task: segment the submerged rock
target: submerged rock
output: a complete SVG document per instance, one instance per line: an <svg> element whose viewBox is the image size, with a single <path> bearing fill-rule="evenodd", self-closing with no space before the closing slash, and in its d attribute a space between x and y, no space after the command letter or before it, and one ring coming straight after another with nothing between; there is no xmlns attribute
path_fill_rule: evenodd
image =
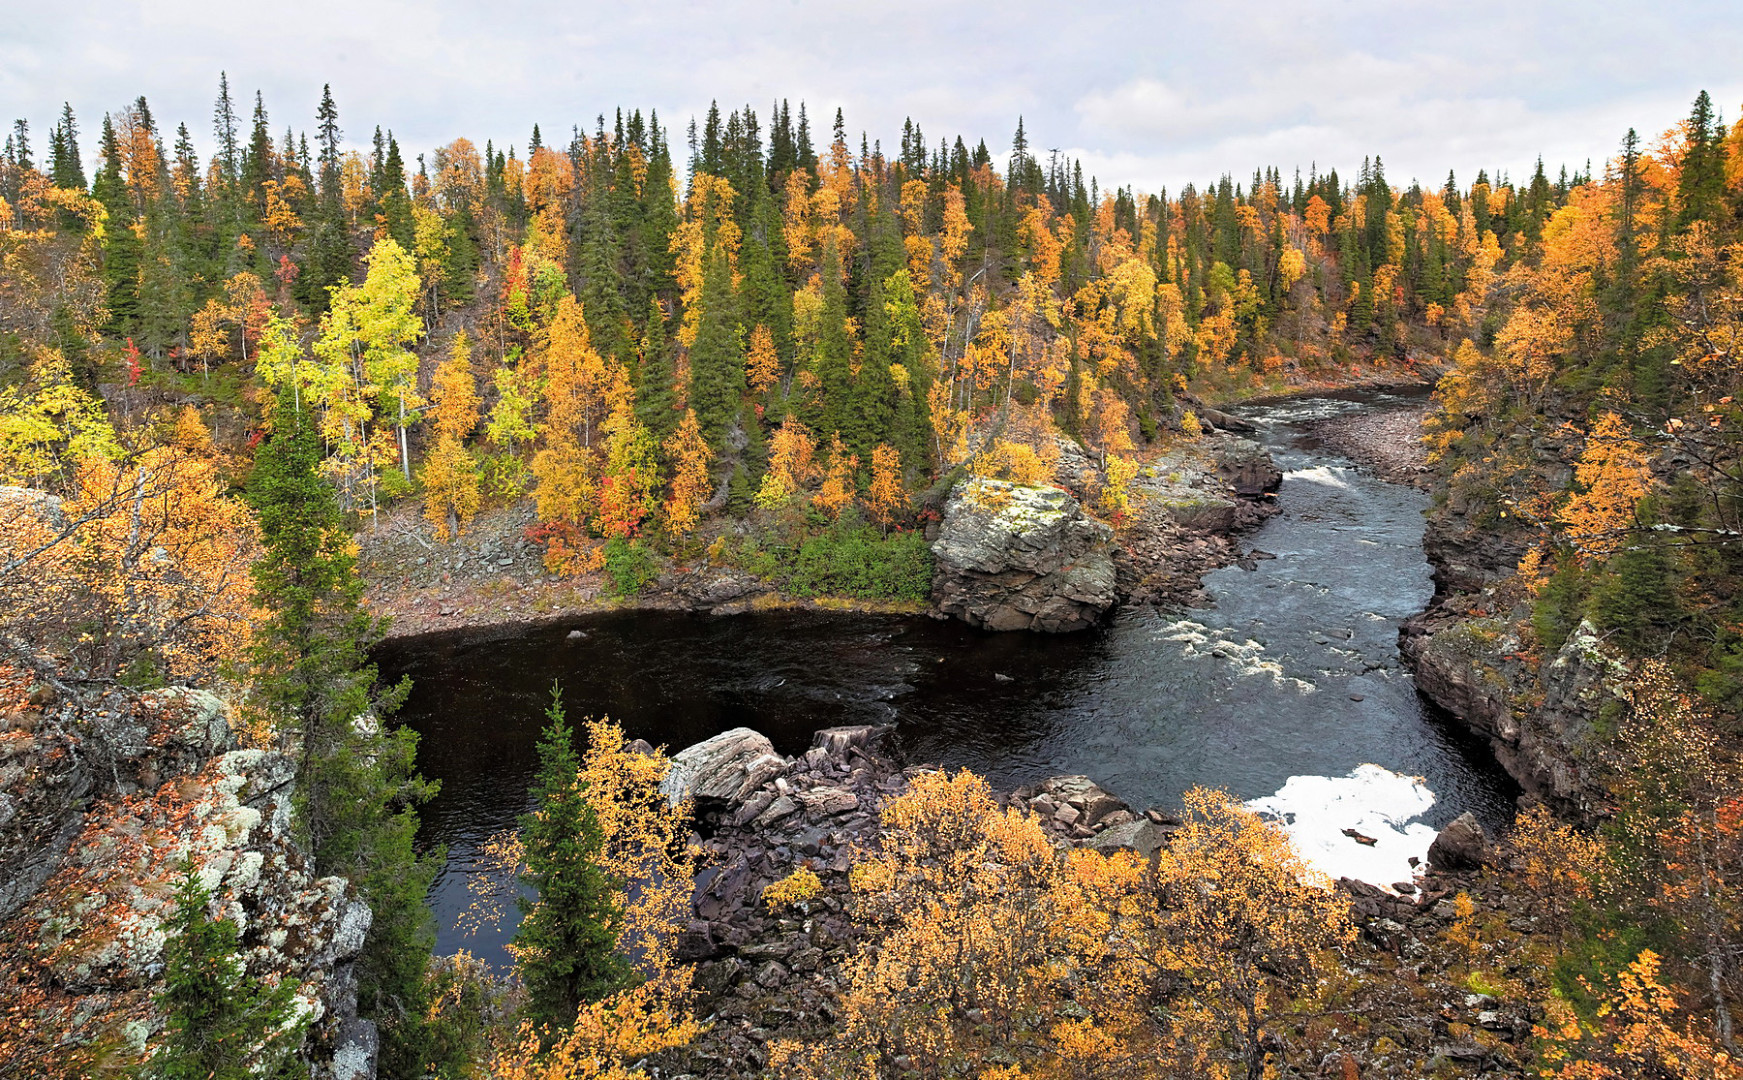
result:
<svg viewBox="0 0 1743 1080"><path fill-rule="evenodd" d="M940 610L977 627L1000 631L1025 629L1043 632L1066 632L1092 627L1116 600L1115 569L1111 553L1112 529L1084 514L1078 502L1066 491L977 478L959 487L947 503L939 537L933 546L936 563L933 592Z"/></svg>

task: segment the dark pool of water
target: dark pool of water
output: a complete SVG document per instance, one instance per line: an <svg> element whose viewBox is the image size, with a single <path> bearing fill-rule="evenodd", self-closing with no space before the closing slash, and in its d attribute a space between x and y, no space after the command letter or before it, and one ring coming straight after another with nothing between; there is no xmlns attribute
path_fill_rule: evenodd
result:
<svg viewBox="0 0 1743 1080"><path fill-rule="evenodd" d="M412 675L415 688L401 716L424 735L418 764L443 790L423 812L422 840L447 845L449 859L432 895L444 952L463 947L494 961L512 927L505 924L469 938L455 931L481 842L524 812L538 732L553 680L561 682L571 718L609 714L632 736L677 749L741 724L762 731L786 754L804 750L818 727L891 721L908 759L976 769L1005 787L1059 773L1085 773L1136 806L1169 805L1194 784L1222 787L1245 799L1269 794L1297 775L1343 776L1364 762L1424 778L1438 800L1425 819L1437 827L1468 808L1493 826L1506 819L1516 791L1484 751L1425 708L1397 655L1398 622L1422 608L1433 590L1421 547L1425 495L1369 477L1300 438L1300 422L1344 410L1388 405L1381 400L1316 400L1248 409L1285 473L1279 513L1249 538L1251 548L1276 555L1247 572L1231 566L1206 579L1215 607L1181 614L1127 613L1104 630L1065 636L990 634L931 618L776 612L720 617L670 613L614 613L496 638L426 638L382 652L384 673ZM573 626L588 634L580 643L565 640Z"/></svg>

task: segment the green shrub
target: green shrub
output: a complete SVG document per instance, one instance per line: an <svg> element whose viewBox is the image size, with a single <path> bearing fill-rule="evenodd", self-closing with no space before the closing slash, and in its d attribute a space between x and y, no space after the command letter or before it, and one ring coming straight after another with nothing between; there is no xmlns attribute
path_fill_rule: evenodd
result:
<svg viewBox="0 0 1743 1080"><path fill-rule="evenodd" d="M923 601L931 590L933 563L930 548L921 533L909 532L883 537L876 528L864 524L843 522L801 543L789 574L792 591L805 596L832 595L860 598Z"/></svg>
<svg viewBox="0 0 1743 1080"><path fill-rule="evenodd" d="M659 576L659 567L655 555L641 544L618 537L614 537L607 541L605 548L605 572L618 596L631 597L638 595Z"/></svg>
<svg viewBox="0 0 1743 1080"><path fill-rule="evenodd" d="M1535 635L1545 652L1552 654L1559 650L1578 625L1586 600L1587 584L1577 565L1570 559L1565 559L1536 597L1532 607L1531 620Z"/></svg>

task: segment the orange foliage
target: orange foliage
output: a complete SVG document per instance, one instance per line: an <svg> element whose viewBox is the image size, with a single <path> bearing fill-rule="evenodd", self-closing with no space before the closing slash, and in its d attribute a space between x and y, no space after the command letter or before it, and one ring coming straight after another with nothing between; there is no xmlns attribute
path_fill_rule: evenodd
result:
<svg viewBox="0 0 1743 1080"><path fill-rule="evenodd" d="M1565 534L1583 559L1606 557L1622 548L1628 530L1636 523L1635 509L1641 497L1647 493L1650 480L1645 447L1633 438L1625 422L1614 413L1606 413L1592 429L1574 475L1580 489L1562 508L1558 517L1567 530Z"/></svg>

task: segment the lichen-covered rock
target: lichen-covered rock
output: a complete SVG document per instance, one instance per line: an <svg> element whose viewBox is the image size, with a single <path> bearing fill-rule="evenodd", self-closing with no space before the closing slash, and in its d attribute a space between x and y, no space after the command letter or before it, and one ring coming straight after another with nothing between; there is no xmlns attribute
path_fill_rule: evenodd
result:
<svg viewBox="0 0 1743 1080"><path fill-rule="evenodd" d="M225 700L207 691L181 687L138 693L110 687L88 690L63 684L30 657L0 659L0 939L0 1025L23 1034L38 1075L65 1075L66 1054L96 1042L143 1055L162 1026L154 1005L176 885L190 862L213 896L213 914L233 920L242 932L242 957L252 979L297 986L297 1006L313 1023L315 1076L324 1080L340 1029L357 1034L354 965L372 916L340 877L317 878L292 836L292 761L273 751L237 748Z"/></svg>
<svg viewBox="0 0 1743 1080"><path fill-rule="evenodd" d="M1073 631L1093 626L1116 601L1115 570L1111 554L1112 529L1086 515L1068 491L1025 486L977 477L958 488L947 502L939 537L932 547L936 562L933 592L940 611L989 630Z"/></svg>

